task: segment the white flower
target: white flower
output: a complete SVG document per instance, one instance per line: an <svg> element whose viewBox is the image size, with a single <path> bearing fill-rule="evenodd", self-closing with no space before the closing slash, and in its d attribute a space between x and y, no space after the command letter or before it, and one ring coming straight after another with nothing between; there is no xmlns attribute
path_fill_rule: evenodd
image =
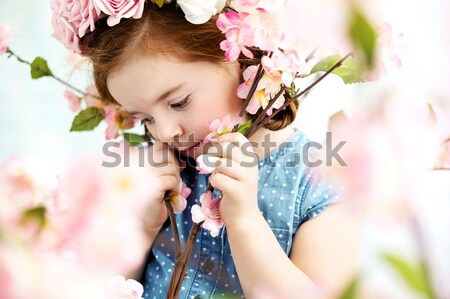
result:
<svg viewBox="0 0 450 299"><path fill-rule="evenodd" d="M226 3L226 0L179 0L177 2L185 14L186 19L190 22L194 24L202 24L207 22L212 16L221 12L224 7Z"/></svg>

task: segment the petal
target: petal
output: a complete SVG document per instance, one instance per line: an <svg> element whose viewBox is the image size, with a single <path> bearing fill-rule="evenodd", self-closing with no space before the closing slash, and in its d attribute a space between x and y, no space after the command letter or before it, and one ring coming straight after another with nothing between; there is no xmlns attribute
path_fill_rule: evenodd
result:
<svg viewBox="0 0 450 299"><path fill-rule="evenodd" d="M206 217L201 208L199 205L193 205L191 209L192 219L193 222L198 224L206 219Z"/></svg>

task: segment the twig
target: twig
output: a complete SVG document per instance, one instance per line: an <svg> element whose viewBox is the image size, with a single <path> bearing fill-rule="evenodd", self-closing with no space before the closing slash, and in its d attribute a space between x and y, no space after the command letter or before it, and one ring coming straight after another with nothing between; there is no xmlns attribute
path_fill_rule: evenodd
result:
<svg viewBox="0 0 450 299"><path fill-rule="evenodd" d="M100 99L98 96L83 92L83 91L77 88L65 81L51 73L50 72L49 76L52 77L59 82L69 88L77 92L84 97L89 96L94 97ZM9 58L12 56L13 56L20 62L28 65L31 66L31 63L28 61L24 59L23 59L16 54L9 48L8 47L6 53L9 53L8 59Z"/></svg>

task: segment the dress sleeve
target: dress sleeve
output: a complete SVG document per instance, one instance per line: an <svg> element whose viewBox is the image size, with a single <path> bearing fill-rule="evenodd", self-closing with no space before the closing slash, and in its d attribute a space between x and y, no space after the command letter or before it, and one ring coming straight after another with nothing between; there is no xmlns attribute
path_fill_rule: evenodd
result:
<svg viewBox="0 0 450 299"><path fill-rule="evenodd" d="M296 213L295 212L294 230L296 231L301 224L319 215L326 209L329 204L338 202L341 200L335 184L331 183L331 180L325 179L318 169L309 169L300 180L299 188L296 201L295 209Z"/></svg>

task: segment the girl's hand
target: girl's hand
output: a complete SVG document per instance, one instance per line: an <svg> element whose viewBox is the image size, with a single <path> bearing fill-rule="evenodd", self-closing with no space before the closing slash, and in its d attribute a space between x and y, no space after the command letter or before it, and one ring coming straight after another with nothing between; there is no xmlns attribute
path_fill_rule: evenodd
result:
<svg viewBox="0 0 450 299"><path fill-rule="evenodd" d="M158 142L149 147L149 163L153 169L154 174L155 188L152 198L149 198L147 209L145 213L144 223L146 230L158 230L164 223L167 220L168 216L167 210L164 201L164 196L167 190L178 191L181 182L180 173L182 169L172 150L164 143Z"/></svg>
<svg viewBox="0 0 450 299"><path fill-rule="evenodd" d="M221 217L225 224L229 227L233 225L239 225L251 218L256 213L260 213L257 203L258 171L258 156L256 155L250 142L243 134L235 132L220 136L217 142L213 142L207 153L209 154L222 157L221 164L211 173L210 182L212 186L222 192L222 199L220 203L220 211Z"/></svg>

